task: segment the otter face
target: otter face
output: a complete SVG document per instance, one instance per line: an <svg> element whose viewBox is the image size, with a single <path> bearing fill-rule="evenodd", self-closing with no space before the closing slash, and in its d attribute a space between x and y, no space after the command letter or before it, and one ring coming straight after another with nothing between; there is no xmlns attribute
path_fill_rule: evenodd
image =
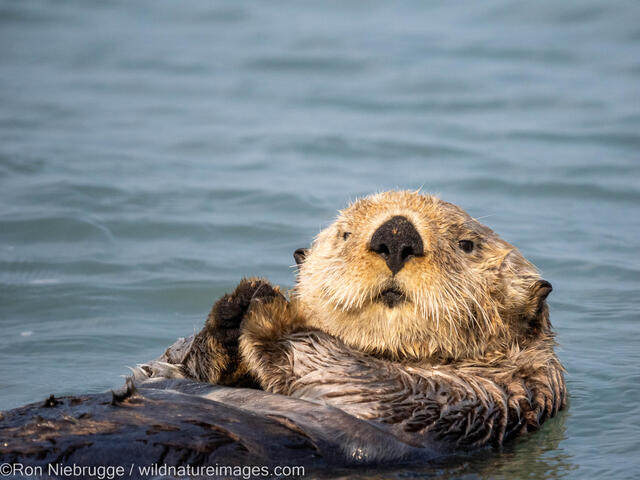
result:
<svg viewBox="0 0 640 480"><path fill-rule="evenodd" d="M298 249L294 255L299 268L294 296L300 304L310 325L334 335L359 350L399 358L472 358L523 340L537 330L549 328L545 299L551 288L549 283L541 280L537 271L516 249L458 207L429 195L401 191L377 194L357 201L341 212L335 222L319 234L310 249Z"/></svg>

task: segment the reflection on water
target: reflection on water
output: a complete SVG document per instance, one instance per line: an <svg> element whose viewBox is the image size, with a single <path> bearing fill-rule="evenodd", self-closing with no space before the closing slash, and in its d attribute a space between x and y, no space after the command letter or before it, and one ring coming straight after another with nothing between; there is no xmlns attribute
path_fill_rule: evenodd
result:
<svg viewBox="0 0 640 480"><path fill-rule="evenodd" d="M523 477L522 472L526 472L526 478L533 479L553 479L565 477L568 472L577 468L569 455L560 448L560 442L566 438L566 420L570 412L562 412L560 415L544 424L544 428L536 434L507 446L496 456L490 455L481 460L472 462L470 466L470 471L477 471L481 478L499 478L510 479Z"/></svg>
<svg viewBox="0 0 640 480"><path fill-rule="evenodd" d="M395 469L360 472L356 474L350 471L339 474L336 478L355 478L363 480L402 479L406 478L419 479L502 479L525 478L533 480L565 478L568 473L578 468L572 461L571 456L561 448L560 444L566 437L566 421L569 415L566 410L544 424L544 428L535 434L517 440L498 449L488 448L478 452L458 456L443 463L434 463L417 470Z"/></svg>

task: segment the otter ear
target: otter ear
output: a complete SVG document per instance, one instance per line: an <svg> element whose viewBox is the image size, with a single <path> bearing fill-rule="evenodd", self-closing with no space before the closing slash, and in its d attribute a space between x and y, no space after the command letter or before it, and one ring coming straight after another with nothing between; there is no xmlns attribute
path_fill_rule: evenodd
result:
<svg viewBox="0 0 640 480"><path fill-rule="evenodd" d="M531 286L528 316L531 320L530 325L534 330L548 328L550 328L548 308L546 301L546 299L553 289L551 283L542 279L537 281Z"/></svg>
<svg viewBox="0 0 640 480"><path fill-rule="evenodd" d="M305 259L308 249L306 248L300 248L296 250L295 251L293 255L297 265L299 265L303 263Z"/></svg>
<svg viewBox="0 0 640 480"><path fill-rule="evenodd" d="M535 282L533 286L533 290L534 294L540 302L544 301L553 290L551 283L543 279L542 279Z"/></svg>

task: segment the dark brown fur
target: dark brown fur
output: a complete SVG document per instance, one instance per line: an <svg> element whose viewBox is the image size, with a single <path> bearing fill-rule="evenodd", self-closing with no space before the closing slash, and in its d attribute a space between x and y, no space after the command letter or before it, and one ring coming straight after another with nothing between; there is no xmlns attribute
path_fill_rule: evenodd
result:
<svg viewBox="0 0 640 480"><path fill-rule="evenodd" d="M266 280L255 278L242 280L232 294L226 294L215 303L206 321L205 326L194 338L192 343L185 356L179 360L184 376L205 382L227 385L253 387L257 386L253 376L249 372L245 362L242 362L238 352L238 341L240 334L240 326L252 301L267 300L282 296L277 287L272 287Z"/></svg>

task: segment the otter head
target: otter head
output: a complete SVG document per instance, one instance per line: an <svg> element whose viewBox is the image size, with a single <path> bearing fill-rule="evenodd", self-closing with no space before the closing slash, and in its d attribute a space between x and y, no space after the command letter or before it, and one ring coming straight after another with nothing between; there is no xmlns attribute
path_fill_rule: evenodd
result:
<svg viewBox="0 0 640 480"><path fill-rule="evenodd" d="M394 358L453 360L478 357L495 351L503 351L530 338L549 332L548 311L545 300L552 286L540 277L535 267L522 256L518 250L456 206L433 196L404 191L394 191L377 194L357 201L341 212L334 223L320 233L309 249L297 249L294 256L299 266L297 281L293 294L303 311L309 325L334 335L358 350Z"/></svg>

